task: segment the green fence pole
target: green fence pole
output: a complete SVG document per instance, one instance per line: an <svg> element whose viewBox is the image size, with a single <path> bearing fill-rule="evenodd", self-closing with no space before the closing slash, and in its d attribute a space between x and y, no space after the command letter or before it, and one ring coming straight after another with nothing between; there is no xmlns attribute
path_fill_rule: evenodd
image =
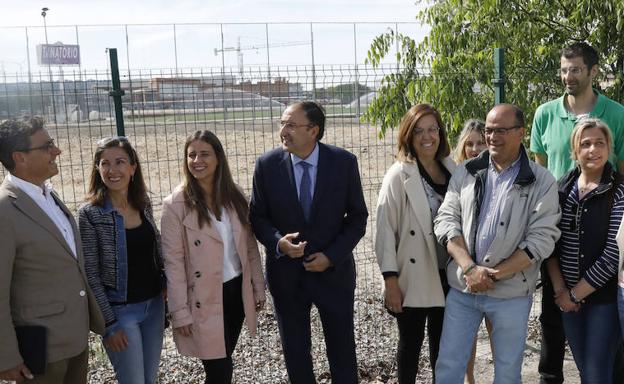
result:
<svg viewBox="0 0 624 384"><path fill-rule="evenodd" d="M126 93L121 89L117 51L116 47L107 49L109 54L110 62L112 85L112 89L108 94L113 98L115 110L115 118L118 136L125 136L125 131L123 114L122 103L122 96Z"/></svg>
<svg viewBox="0 0 624 384"><path fill-rule="evenodd" d="M504 63L504 48L494 48L494 77L495 77L492 81L494 86L495 92L495 104L505 103L505 86Z"/></svg>

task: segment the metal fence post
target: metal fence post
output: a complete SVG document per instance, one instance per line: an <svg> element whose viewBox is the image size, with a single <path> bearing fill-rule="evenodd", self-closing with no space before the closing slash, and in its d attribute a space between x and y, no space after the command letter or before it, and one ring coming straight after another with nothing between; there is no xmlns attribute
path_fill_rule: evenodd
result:
<svg viewBox="0 0 624 384"><path fill-rule="evenodd" d="M492 79L495 91L495 104L505 103L505 86L504 63L504 48L494 48L494 79Z"/></svg>
<svg viewBox="0 0 624 384"><path fill-rule="evenodd" d="M267 92L268 90L269 103L270 121L272 122L274 117L273 110L273 98L272 87L270 54L269 34L268 23L266 23L265 26L266 48L267 58L267 75L268 79L267 80L268 87Z"/></svg>
<svg viewBox="0 0 624 384"><path fill-rule="evenodd" d="M356 112L358 119L361 115L361 103L359 89L359 83L357 53L357 40L356 23L353 24L354 48L354 63L355 67L354 68L355 72L354 93L355 100L357 101Z"/></svg>
<svg viewBox="0 0 624 384"><path fill-rule="evenodd" d="M126 93L121 89L120 80L118 58L116 48L109 48L108 50L110 62L112 85L112 89L108 94L113 98L115 110L115 118L118 136L125 136L124 122L122 104L122 96Z"/></svg>
<svg viewBox="0 0 624 384"><path fill-rule="evenodd" d="M316 101L317 96L316 91L316 78L315 59L314 46L314 42L313 23L310 23L310 37L311 53L312 75L312 99Z"/></svg>

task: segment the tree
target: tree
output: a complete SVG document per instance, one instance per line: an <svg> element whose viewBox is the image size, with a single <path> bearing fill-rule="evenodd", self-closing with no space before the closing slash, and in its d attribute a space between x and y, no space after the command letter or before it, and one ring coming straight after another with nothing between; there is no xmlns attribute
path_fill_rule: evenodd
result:
<svg viewBox="0 0 624 384"><path fill-rule="evenodd" d="M583 0L440 0L429 4L416 18L431 27L429 34L420 42L391 30L375 38L368 53L367 62L378 67L382 58L393 53L398 43L397 59L401 65L400 72L384 77L377 95L365 115L365 119L380 126L380 138L391 128L397 126L403 114L413 103L428 102L439 108L453 138L466 119L473 117L483 118L494 102L493 79L493 48L505 48L506 100L520 106L526 113L529 126L535 110L539 104L561 95L563 91L558 74L561 47L575 41L588 41L601 55L601 68L602 92L619 101L624 100L624 1Z"/></svg>

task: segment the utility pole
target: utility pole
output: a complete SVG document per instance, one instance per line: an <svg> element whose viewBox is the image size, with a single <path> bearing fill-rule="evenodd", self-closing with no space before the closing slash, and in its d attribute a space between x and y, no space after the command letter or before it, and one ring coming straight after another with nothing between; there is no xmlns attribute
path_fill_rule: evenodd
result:
<svg viewBox="0 0 624 384"><path fill-rule="evenodd" d="M52 72L50 63L48 65L49 77L50 87L52 106L52 112L55 124L57 122L56 111L56 105L54 95L54 88ZM44 7L42 9L41 15L43 18L44 30L46 46L47 47L49 43L48 40L46 17L49 8Z"/></svg>

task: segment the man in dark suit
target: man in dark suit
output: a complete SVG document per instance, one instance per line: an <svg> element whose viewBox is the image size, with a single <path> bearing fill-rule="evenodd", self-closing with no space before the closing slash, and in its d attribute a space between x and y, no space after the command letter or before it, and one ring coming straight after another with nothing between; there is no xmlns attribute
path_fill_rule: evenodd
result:
<svg viewBox="0 0 624 384"><path fill-rule="evenodd" d="M75 384L86 383L88 366L88 340L89 328L101 334L104 330L104 321L86 280L82 250L76 224L71 214L46 181L59 172L55 159L61 152L43 126L43 120L33 119L29 122L10 120L0 124L0 161L9 172L0 188L0 238L2 242L0 252L0 380L21 381L27 379L29 383L45 384L60 383ZM47 363L44 374L33 376L20 353L14 326L44 326L47 333Z"/></svg>
<svg viewBox="0 0 624 384"><path fill-rule="evenodd" d="M356 157L345 150L320 143L324 131L325 115L321 106L314 102L305 101L293 104L284 111L280 123L280 136L282 147L265 153L256 161L250 211L250 218L255 235L266 248L267 281L273 298L289 377L293 384L315 383L311 354L310 312L312 304L317 307L323 327L332 379L335 384L357 383L357 369L353 323L353 310L355 283L355 266L352 251L364 234L368 212L365 204Z"/></svg>

